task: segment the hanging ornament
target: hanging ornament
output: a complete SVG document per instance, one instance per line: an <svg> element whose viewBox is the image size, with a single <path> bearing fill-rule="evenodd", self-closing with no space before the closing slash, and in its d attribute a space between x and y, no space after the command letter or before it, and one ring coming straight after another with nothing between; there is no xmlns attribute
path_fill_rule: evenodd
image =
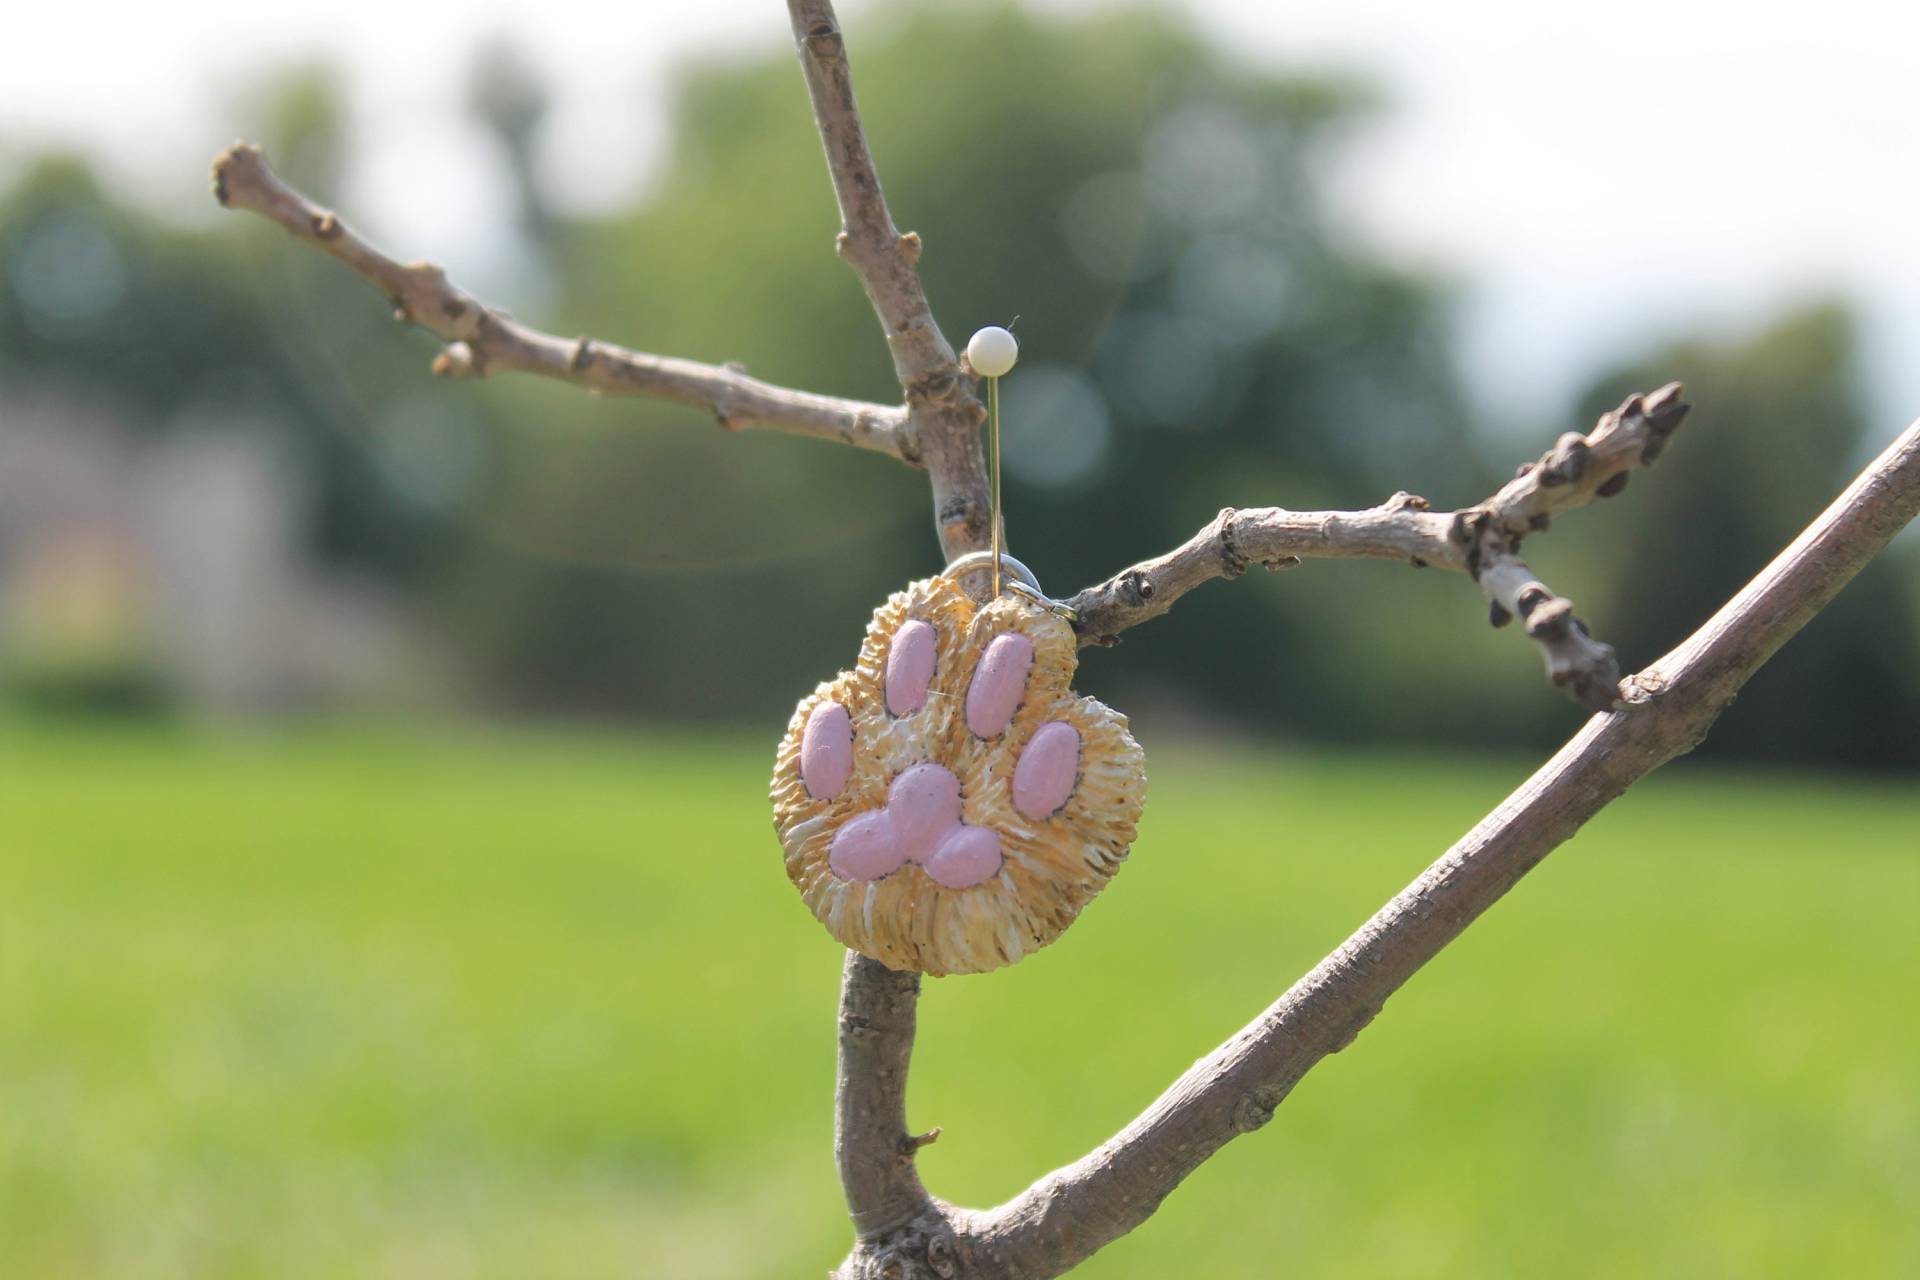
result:
<svg viewBox="0 0 1920 1280"><path fill-rule="evenodd" d="M1005 329L987 329L968 345L969 364L989 379L990 438L993 446L993 550L969 555L890 597L872 617L857 663L799 703L777 753L770 798L789 876L814 914L842 944L894 968L937 975L979 972L1010 964L1057 937L1119 868L1134 838L1145 791L1144 755L1119 713L1070 689L1079 650L1068 609L1044 596L1030 571L1002 550L999 518L998 377L1012 367L1018 349ZM986 569L990 596L980 605L961 584Z"/></svg>

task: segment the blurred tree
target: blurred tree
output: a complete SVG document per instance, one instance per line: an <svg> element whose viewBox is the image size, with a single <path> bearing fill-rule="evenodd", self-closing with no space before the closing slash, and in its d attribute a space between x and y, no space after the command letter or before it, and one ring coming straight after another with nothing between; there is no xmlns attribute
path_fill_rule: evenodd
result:
<svg viewBox="0 0 1920 1280"><path fill-rule="evenodd" d="M496 138L504 151L514 184L518 230L537 249L547 246L554 228L554 216L537 175L538 131L551 105L550 95L535 69L510 36L501 34L482 42L468 74L466 92L468 109Z"/></svg>
<svg viewBox="0 0 1920 1280"><path fill-rule="evenodd" d="M317 60L277 67L272 75L254 80L243 93L243 116L258 121L261 140L279 155L289 180L327 190L337 189L347 166L343 92L339 75L331 64Z"/></svg>
<svg viewBox="0 0 1920 1280"><path fill-rule="evenodd" d="M1025 354L1006 391L1011 546L1061 595L1186 538L1225 504L1356 507L1408 487L1447 507L1482 498L1500 477L1480 466L1448 340L1444 284L1385 266L1343 235L1322 197L1328 167L1374 106L1365 86L1334 76L1251 69L1160 14L1037 16L1018 7L893 9L858 51L862 104L898 217L924 237L926 284L954 332L1015 320ZM779 438L740 444L684 408L590 398L530 379L452 385L423 378L433 342L377 322L361 281L257 228L255 269L235 271L230 224L207 237L163 225L104 196L75 161L46 159L0 197L0 380L81 388L153 431L223 422L281 431L314 474L316 549L408 583L501 700L586 713L775 718L846 654L873 605L906 580L938 569L919 478L886 460ZM476 56L465 103L509 159L524 241L547 265L542 321L647 349L744 364L773 381L890 401L897 392L861 290L830 250L837 215L789 51L687 70L673 95L671 148L643 203L619 216L571 219L541 193L536 149L548 95L535 70L498 42ZM1319 739L1538 744L1565 735L1574 713L1534 680L1529 647L1476 625L1471 594L1407 568L1310 566L1274 580L1207 589L1085 668L1084 686L1125 706L1166 705ZM1541 567L1635 666L1721 601L1843 482L1862 441L1845 314L1828 306L1731 348L1690 342L1606 381L1563 426L1584 426L1627 388L1684 376L1699 407L1687 439L1614 513L1540 547ZM1879 566L1750 690L1714 751L1916 764L1910 656L1917 594ZM311 66L275 79L258 113L284 169L322 197L341 189L342 121L335 76Z"/></svg>
<svg viewBox="0 0 1920 1280"><path fill-rule="evenodd" d="M381 404L418 385L428 344L402 341L381 325L344 327L319 348L303 339L318 315L366 315L364 288L306 262L262 258L257 275L235 269L231 238L182 231L105 195L78 159L49 155L30 165L0 204L0 381L106 404L135 431L240 430L272 432L314 481L318 550L395 570L423 562L435 540L416 512L394 500L379 475L376 434Z"/></svg>
<svg viewBox="0 0 1920 1280"><path fill-rule="evenodd" d="M422 390L421 371L433 345L369 323L365 290L322 264L267 252L273 241L258 237L259 256L237 261L229 229L196 234L106 194L79 158L52 154L33 160L0 196L0 413L29 404L38 418L104 425L130 440L242 435L274 459L286 487L262 499L283 506L287 525L306 534L319 558L369 567L401 580L433 581L448 568L452 529L419 503L395 502L393 438L410 436L427 416L394 412ZM310 69L291 74L258 107L273 139L313 180L338 185L339 112L327 71ZM80 686L60 693L68 703L155 706L149 617L136 611L128 643L105 660L71 663ZM441 419L478 392L452 387L433 402ZM458 424L463 439L485 439L488 430L477 412ZM46 673L14 671L7 678L16 691ZM353 316L316 343L322 318Z"/></svg>

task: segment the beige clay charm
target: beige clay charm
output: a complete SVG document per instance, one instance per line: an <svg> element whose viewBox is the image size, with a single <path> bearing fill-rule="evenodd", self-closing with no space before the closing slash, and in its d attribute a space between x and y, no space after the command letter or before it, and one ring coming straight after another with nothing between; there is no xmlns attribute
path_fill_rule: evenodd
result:
<svg viewBox="0 0 1920 1280"><path fill-rule="evenodd" d="M875 612L855 669L823 684L798 705L778 752L770 794L788 872L812 911L840 942L893 968L937 975L980 972L1009 964L1058 937L1126 859L1145 797L1144 757L1123 716L1069 688L1077 663L1077 642L1069 623L1035 593L1012 590L979 607L951 576L912 583Z"/></svg>

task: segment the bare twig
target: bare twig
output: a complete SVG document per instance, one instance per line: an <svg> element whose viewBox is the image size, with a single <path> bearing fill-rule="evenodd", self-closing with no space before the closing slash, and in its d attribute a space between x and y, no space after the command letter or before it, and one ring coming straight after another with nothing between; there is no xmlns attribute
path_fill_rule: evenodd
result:
<svg viewBox="0 0 1920 1280"><path fill-rule="evenodd" d="M1696 633L1646 670L1626 680L1621 708L1595 717L1531 778L1259 1017L1197 1063L1119 1134L1076 1163L1048 1175L1010 1202L987 1212L941 1208L942 1225L921 1221L890 1239L871 1242L854 1259L895 1256L911 1242L952 1236L946 1247L963 1265L927 1269L938 1276L1035 1278L1059 1275L1147 1219L1186 1176L1233 1138L1261 1127L1308 1069L1351 1042L1397 989L1584 823L1643 776L1697 745L1746 680L1920 512L1920 426L1918 422L1899 437L1818 519Z"/></svg>
<svg viewBox="0 0 1920 1280"><path fill-rule="evenodd" d="M836 440L917 462L906 428L906 409L792 390L752 379L741 368L646 354L586 338L561 339L518 324L452 285L440 267L425 263L402 264L377 251L330 211L322 209L273 173L257 147L239 143L218 157L213 168L214 193L223 205L260 214L354 269L390 299L399 318L416 323L449 344L433 362L438 376L479 376L502 371L530 372L608 394L638 395L703 407L726 429L754 427Z"/></svg>
<svg viewBox="0 0 1920 1280"><path fill-rule="evenodd" d="M1225 509L1192 539L1169 554L1138 564L1070 599L1082 645L1112 643L1123 630L1167 612L1182 595L1212 578L1235 578L1253 563L1284 569L1307 557L1391 559L1467 572L1482 585L1496 626L1518 617L1543 652L1550 680L1593 711L1615 706L1619 674L1612 649L1591 637L1568 601L1547 589L1517 556L1522 540L1562 512L1622 491L1633 468L1651 465L1688 410L1679 383L1669 383L1647 396L1634 395L1602 417L1590 434L1567 433L1541 460L1522 466L1515 478L1485 502L1453 513L1433 513L1424 500L1402 492L1378 508L1355 512L1295 512L1279 508Z"/></svg>
<svg viewBox="0 0 1920 1280"><path fill-rule="evenodd" d="M908 406L911 432L932 484L937 532L948 560L988 545L989 497L979 431L985 411L973 393L973 381L935 321L919 277L920 237L898 231L885 200L856 104L844 39L830 0L789 0L790 21L842 220L836 251L856 272L881 323Z"/></svg>
<svg viewBox="0 0 1920 1280"><path fill-rule="evenodd" d="M1545 530L1555 515L1624 490L1634 468L1652 465L1690 407L1681 398L1682 386L1674 381L1645 396L1634 394L1602 418L1590 434L1567 433L1540 461L1521 467L1516 477L1480 507L1464 513L1455 538L1466 546L1466 568L1483 587L1496 626L1516 616L1544 654L1549 679L1591 710L1606 710L1617 703L1619 672L1612 648L1592 637L1567 600L1541 584L1517 554L1522 540L1529 532Z"/></svg>

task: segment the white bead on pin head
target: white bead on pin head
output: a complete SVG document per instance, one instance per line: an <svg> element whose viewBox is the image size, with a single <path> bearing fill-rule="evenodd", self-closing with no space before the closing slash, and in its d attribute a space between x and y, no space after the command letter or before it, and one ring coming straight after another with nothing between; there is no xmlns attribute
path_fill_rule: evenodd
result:
<svg viewBox="0 0 1920 1280"><path fill-rule="evenodd" d="M1014 367L1018 356L1018 344L1010 330L997 326L987 326L975 332L966 347L966 359L973 371L988 379L989 434L991 454L991 547L992 559L991 592L996 600L1001 592L1003 543L1002 526L998 379Z"/></svg>
<svg viewBox="0 0 1920 1280"><path fill-rule="evenodd" d="M988 326L977 331L970 340L966 349L968 363L977 374L990 378L1002 377L1013 368L1018 358L1018 344L1013 334L1007 329L997 326Z"/></svg>

